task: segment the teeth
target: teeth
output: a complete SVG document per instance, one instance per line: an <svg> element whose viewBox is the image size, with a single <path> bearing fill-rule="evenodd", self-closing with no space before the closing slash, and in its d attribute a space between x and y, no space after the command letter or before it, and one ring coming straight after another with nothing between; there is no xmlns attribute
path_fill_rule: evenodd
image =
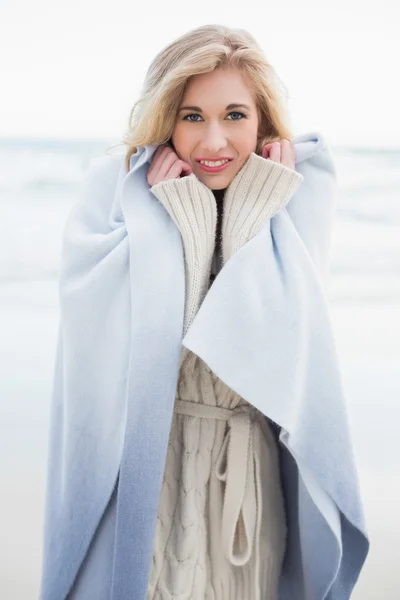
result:
<svg viewBox="0 0 400 600"><path fill-rule="evenodd" d="M198 161L202 164L206 166L214 167L216 166L220 166L230 161L227 158L226 160L218 161L212 162L214 161Z"/></svg>

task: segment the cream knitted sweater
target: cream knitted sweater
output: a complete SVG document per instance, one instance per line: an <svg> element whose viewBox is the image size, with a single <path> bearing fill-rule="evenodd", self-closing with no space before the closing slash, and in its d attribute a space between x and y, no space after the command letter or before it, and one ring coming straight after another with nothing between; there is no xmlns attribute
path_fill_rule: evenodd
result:
<svg viewBox="0 0 400 600"><path fill-rule="evenodd" d="M198 356L182 346L181 366L160 498L147 600L277 600L279 577L285 550L286 522L279 473L279 462L275 439L265 416L221 381ZM303 179L296 171L252 153L226 191L224 196L221 238L216 241L217 207L214 195L195 175L160 182L150 189L162 203L180 230L184 249L186 285L184 335L192 322L211 284L212 274L216 275L229 258L259 231L262 225L287 203Z"/></svg>

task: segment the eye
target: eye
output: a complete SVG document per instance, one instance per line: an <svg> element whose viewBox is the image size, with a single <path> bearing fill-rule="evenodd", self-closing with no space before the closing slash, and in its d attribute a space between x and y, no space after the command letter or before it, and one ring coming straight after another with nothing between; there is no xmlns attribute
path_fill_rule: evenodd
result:
<svg viewBox="0 0 400 600"><path fill-rule="evenodd" d="M195 116L200 116L199 114L195 113L191 113L187 115L181 120L188 120L190 122L198 122L196 121L192 121L187 117L193 117L191 116L197 117Z"/></svg>
<svg viewBox="0 0 400 600"><path fill-rule="evenodd" d="M235 111L230 113L229 114L229 115L236 114L236 115L240 115L242 117L239 119L231 119L234 120L241 120L242 118L246 118L246 115L240 112Z"/></svg>
<svg viewBox="0 0 400 600"><path fill-rule="evenodd" d="M229 119L235 121L242 120L242 118L247 118L247 117L244 113L236 111L235 111L228 113L228 116L233 115L240 115L240 118ZM191 113L187 115L181 120L186 120L190 122L200 122L197 120L193 120L188 117L198 117L202 116L197 113Z"/></svg>

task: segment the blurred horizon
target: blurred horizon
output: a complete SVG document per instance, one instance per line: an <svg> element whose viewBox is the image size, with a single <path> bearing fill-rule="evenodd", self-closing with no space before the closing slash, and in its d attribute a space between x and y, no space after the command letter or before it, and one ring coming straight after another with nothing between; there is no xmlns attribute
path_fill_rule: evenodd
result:
<svg viewBox="0 0 400 600"><path fill-rule="evenodd" d="M89 144L104 145L108 146L112 145L123 144L122 137L98 136L40 136L0 136L0 145L15 144L49 145L68 144ZM332 150L343 151L347 150L365 152L382 152L395 153L400 152L400 138L396 145L389 143L378 143L369 145L361 141L347 142L333 142L324 132L319 129L305 129L302 131L318 131L323 135ZM300 132L296 131L295 135Z"/></svg>

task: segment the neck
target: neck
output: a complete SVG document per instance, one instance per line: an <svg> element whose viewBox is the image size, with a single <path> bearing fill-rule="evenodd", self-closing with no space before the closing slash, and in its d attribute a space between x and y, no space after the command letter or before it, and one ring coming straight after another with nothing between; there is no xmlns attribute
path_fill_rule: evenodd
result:
<svg viewBox="0 0 400 600"><path fill-rule="evenodd" d="M219 189L217 190L212 190L213 193L217 202L217 204L222 203L223 198L225 194L226 189Z"/></svg>
<svg viewBox="0 0 400 600"><path fill-rule="evenodd" d="M226 190L227 189L220 189L216 190L212 190L213 193L216 200L217 210L217 224L216 241L218 245L221 243L220 236L221 238L222 222L223 204L223 200Z"/></svg>

